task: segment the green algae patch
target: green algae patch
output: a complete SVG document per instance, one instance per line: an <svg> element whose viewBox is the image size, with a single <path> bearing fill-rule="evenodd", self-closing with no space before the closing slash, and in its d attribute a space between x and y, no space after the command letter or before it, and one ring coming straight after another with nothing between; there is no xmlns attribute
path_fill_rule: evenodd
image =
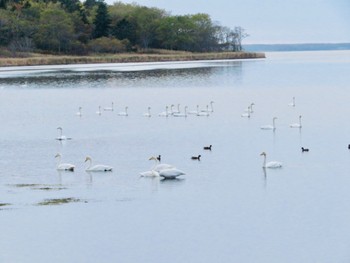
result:
<svg viewBox="0 0 350 263"><path fill-rule="evenodd" d="M68 189L65 187L63 187L54 185L50 185L32 184L12 184L14 185L9 185L16 188L29 188L33 190L53 191L56 191Z"/></svg>
<svg viewBox="0 0 350 263"><path fill-rule="evenodd" d="M46 199L43 201L38 203L37 205L42 206L60 205L64 204L80 202L85 202L81 200L76 198L58 198L56 199Z"/></svg>

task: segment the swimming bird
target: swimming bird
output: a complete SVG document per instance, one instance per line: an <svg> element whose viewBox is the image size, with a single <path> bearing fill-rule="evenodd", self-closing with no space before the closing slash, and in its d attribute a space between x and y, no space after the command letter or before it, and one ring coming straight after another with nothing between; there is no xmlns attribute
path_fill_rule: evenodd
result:
<svg viewBox="0 0 350 263"><path fill-rule="evenodd" d="M212 145L208 145L210 146L204 146L203 149L206 150L210 150L211 152Z"/></svg>
<svg viewBox="0 0 350 263"><path fill-rule="evenodd" d="M65 163L61 163L61 154L59 153L57 153L55 157L56 158L58 159L57 170L60 171L69 171L74 172L75 166L73 164Z"/></svg>
<svg viewBox="0 0 350 263"><path fill-rule="evenodd" d="M153 160L156 162L154 166L152 167L150 171L148 171L140 173L141 176L144 177L156 177L161 176L167 179L172 179L177 177L178 176L185 174L184 172L176 168L172 165L166 164L159 164L159 161L157 157L153 157L153 156L149 158L149 160Z"/></svg>
<svg viewBox="0 0 350 263"><path fill-rule="evenodd" d="M101 115L102 114L101 110L101 106L99 106L98 109L98 111L96 111L96 114Z"/></svg>
<svg viewBox="0 0 350 263"><path fill-rule="evenodd" d="M209 105L207 105L206 109L200 111L202 112L206 112L210 113L214 112L213 106L214 102L214 101L210 101L210 108L209 110Z"/></svg>
<svg viewBox="0 0 350 263"><path fill-rule="evenodd" d="M192 156L191 159L194 160L199 160L200 162L201 155L197 155L199 156Z"/></svg>
<svg viewBox="0 0 350 263"><path fill-rule="evenodd" d="M159 162L161 162L161 155L159 155L156 157Z"/></svg>
<svg viewBox="0 0 350 263"><path fill-rule="evenodd" d="M175 117L187 117L187 108L189 107L185 106L184 109L184 113L178 112L174 112L173 115Z"/></svg>
<svg viewBox="0 0 350 263"><path fill-rule="evenodd" d="M350 143L348 146L348 149L350 149Z"/></svg>
<svg viewBox="0 0 350 263"><path fill-rule="evenodd" d="M114 104L112 101L111 106L112 107L106 107L105 106L104 111L114 111Z"/></svg>
<svg viewBox="0 0 350 263"><path fill-rule="evenodd" d="M265 125L260 127L261 129L266 130L275 130L276 128L275 123L275 119L276 121L277 117L273 117L272 122L274 123L271 125Z"/></svg>
<svg viewBox="0 0 350 263"><path fill-rule="evenodd" d="M153 166L151 170L155 170L155 171L159 172L164 169L176 168L175 167L175 166L168 164L162 163L158 163L160 162L157 157L152 156L152 157L149 158L149 160L153 160L155 161L155 165Z"/></svg>
<svg viewBox="0 0 350 263"><path fill-rule="evenodd" d="M147 112L143 113L143 116L146 117L151 117L151 111L150 113L151 107L148 107L147 110Z"/></svg>
<svg viewBox="0 0 350 263"><path fill-rule="evenodd" d="M267 163L266 162L266 153L264 152L263 151L260 155L264 157L263 164L263 166L261 167L266 168L278 168L282 167L282 163L277 161L271 161Z"/></svg>
<svg viewBox="0 0 350 263"><path fill-rule="evenodd" d="M209 116L210 115L209 110L209 106L208 105L206 106L207 110L206 111L202 111L197 113L196 116Z"/></svg>
<svg viewBox="0 0 350 263"><path fill-rule="evenodd" d="M62 127L58 127L57 130L59 130L59 136L55 139L57 140L61 140L59 141L66 140L70 140L73 138L69 138L65 136L61 133L63 133L63 131Z"/></svg>
<svg viewBox="0 0 350 263"><path fill-rule="evenodd" d="M293 97L292 100L292 102L287 105L294 107L295 107L295 97Z"/></svg>
<svg viewBox="0 0 350 263"><path fill-rule="evenodd" d="M196 105L196 110L188 111L188 114L197 115L199 112L199 105Z"/></svg>
<svg viewBox="0 0 350 263"><path fill-rule="evenodd" d="M252 113L253 113L253 106L256 104L252 103L245 109L245 112Z"/></svg>
<svg viewBox="0 0 350 263"><path fill-rule="evenodd" d="M241 117L245 117L250 118L251 114L250 116L251 111L249 110L246 112L241 114ZM251 106L247 107L250 108L250 107Z"/></svg>
<svg viewBox="0 0 350 263"><path fill-rule="evenodd" d="M175 110L172 108L176 105L172 104L171 107L170 111L170 115L179 114L180 112L180 104L177 104L177 110Z"/></svg>
<svg viewBox="0 0 350 263"><path fill-rule="evenodd" d="M82 116L82 107L79 107L78 112L75 114L80 117Z"/></svg>
<svg viewBox="0 0 350 263"><path fill-rule="evenodd" d="M290 124L291 129L292 128L301 128L302 127L301 123L301 119L302 117L300 114L299 119L299 123L296 123Z"/></svg>
<svg viewBox="0 0 350 263"><path fill-rule="evenodd" d="M309 152L309 149L307 148L301 147L302 152Z"/></svg>
<svg viewBox="0 0 350 263"><path fill-rule="evenodd" d="M159 117L168 117L169 116L168 107L169 106L166 106L166 110L158 114Z"/></svg>
<svg viewBox="0 0 350 263"><path fill-rule="evenodd" d="M170 168L168 169L164 169L159 172L159 176L163 177L165 179L174 179L181 175L185 175L185 172L176 168Z"/></svg>
<svg viewBox="0 0 350 263"><path fill-rule="evenodd" d="M87 156L85 160L85 162L89 162L89 164L87 168L86 169L87 172L104 172L111 171L114 169L110 166L104 165L93 165L92 167L92 158L89 156Z"/></svg>
<svg viewBox="0 0 350 263"><path fill-rule="evenodd" d="M126 106L125 109L125 111L120 112L119 111L118 116L128 116L128 106Z"/></svg>

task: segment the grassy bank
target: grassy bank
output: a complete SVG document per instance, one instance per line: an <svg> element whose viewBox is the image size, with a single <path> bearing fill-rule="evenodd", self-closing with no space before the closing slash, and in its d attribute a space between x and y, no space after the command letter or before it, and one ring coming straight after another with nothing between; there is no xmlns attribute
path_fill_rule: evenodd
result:
<svg viewBox="0 0 350 263"><path fill-rule="evenodd" d="M178 52L176 53L167 53L149 54L131 53L111 55L105 55L73 56L57 56L53 55L31 54L26 57L14 58L0 58L0 66L23 66L46 65L78 64L107 63L145 62L153 62L176 61L203 60L239 59L265 58L265 53L243 52L231 52L209 53L200 53Z"/></svg>

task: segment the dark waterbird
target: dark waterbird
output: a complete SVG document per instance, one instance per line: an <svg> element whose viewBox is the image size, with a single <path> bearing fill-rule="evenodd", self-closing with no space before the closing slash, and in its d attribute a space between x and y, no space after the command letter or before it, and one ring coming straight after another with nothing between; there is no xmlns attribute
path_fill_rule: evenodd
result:
<svg viewBox="0 0 350 263"><path fill-rule="evenodd" d="M210 146L204 146L203 149L206 150L210 150L211 152L212 145L208 145Z"/></svg>
<svg viewBox="0 0 350 263"><path fill-rule="evenodd" d="M155 158L160 162L161 162L161 155L159 155Z"/></svg>
<svg viewBox="0 0 350 263"><path fill-rule="evenodd" d="M201 156L202 155L197 155L199 156L192 156L191 159L194 160L200 160Z"/></svg>
<svg viewBox="0 0 350 263"><path fill-rule="evenodd" d="M302 152L309 152L309 149L307 148L301 147Z"/></svg>

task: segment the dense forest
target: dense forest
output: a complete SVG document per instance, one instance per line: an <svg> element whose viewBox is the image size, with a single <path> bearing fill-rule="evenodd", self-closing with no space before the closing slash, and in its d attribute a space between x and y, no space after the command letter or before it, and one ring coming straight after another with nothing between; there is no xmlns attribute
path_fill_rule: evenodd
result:
<svg viewBox="0 0 350 263"><path fill-rule="evenodd" d="M82 2L78 0L0 0L0 50L13 53L20 52L37 52L55 54L73 54L84 55L92 53L116 53L137 51L151 49L161 49L197 52L242 51L242 40L248 36L242 28L238 26L232 29L220 25L212 20L208 14L178 15L174 16L162 9L147 7L136 4L126 4L118 1L112 5L108 5L102 0L86 0Z"/></svg>

